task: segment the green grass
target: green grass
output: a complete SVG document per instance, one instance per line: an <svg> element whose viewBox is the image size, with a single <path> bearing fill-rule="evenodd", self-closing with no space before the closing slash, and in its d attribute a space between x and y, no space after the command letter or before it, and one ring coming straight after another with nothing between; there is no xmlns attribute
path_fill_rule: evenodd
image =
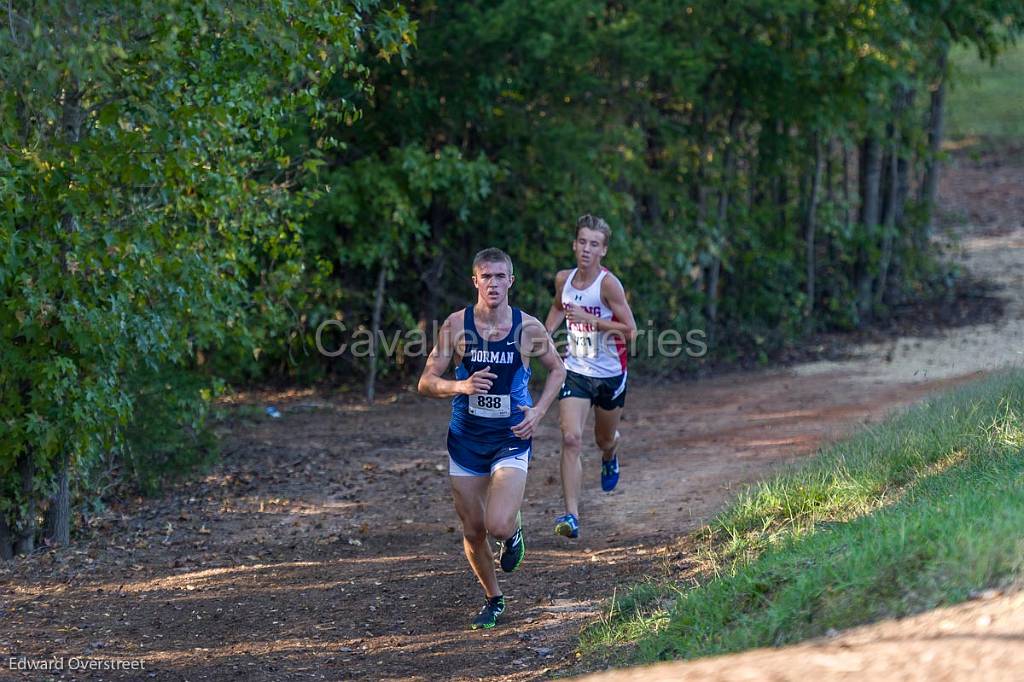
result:
<svg viewBox="0 0 1024 682"><path fill-rule="evenodd" d="M972 590L1020 583L1024 567L1024 372L994 378L915 407L852 439L831 447L806 464L750 489L712 523L690 538L699 572L687 585L647 582L612 600L606 618L582 633L581 650L584 657L622 663L696 657L790 643L886 617L905 615L965 600Z"/></svg>
<svg viewBox="0 0 1024 682"><path fill-rule="evenodd" d="M947 133L950 138L964 138L976 136L986 138L1024 138L1024 47L1024 43L1008 48L997 60L994 66L979 59L976 52L963 48L955 48L951 56L953 67L953 85L948 94L947 103Z"/></svg>

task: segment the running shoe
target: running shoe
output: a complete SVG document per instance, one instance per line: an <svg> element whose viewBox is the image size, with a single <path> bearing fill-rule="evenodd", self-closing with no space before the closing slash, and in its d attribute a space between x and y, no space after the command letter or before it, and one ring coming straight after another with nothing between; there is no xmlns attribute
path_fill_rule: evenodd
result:
<svg viewBox="0 0 1024 682"><path fill-rule="evenodd" d="M495 597L489 598L485 604L481 609L471 625L471 629L489 629L495 626L498 618L505 611L505 600L503 594Z"/></svg>
<svg viewBox="0 0 1024 682"><path fill-rule="evenodd" d="M579 522L576 515L568 513L557 518L554 530L556 534L573 539L578 538L579 530Z"/></svg>
<svg viewBox="0 0 1024 682"><path fill-rule="evenodd" d="M620 433L616 429L612 451L612 456L610 460L602 460L601 475L601 485L603 491L608 492L613 491L619 481L619 465L617 459L617 451L620 440Z"/></svg>
<svg viewBox="0 0 1024 682"><path fill-rule="evenodd" d="M601 476L602 491L609 492L615 489L619 479L619 465L616 456L612 456L611 460L606 461L602 461Z"/></svg>
<svg viewBox="0 0 1024 682"><path fill-rule="evenodd" d="M516 570L522 562L525 556L525 544L522 525L521 513L517 513L517 529L513 535L501 543L501 547L499 559L500 566L504 572L510 573Z"/></svg>

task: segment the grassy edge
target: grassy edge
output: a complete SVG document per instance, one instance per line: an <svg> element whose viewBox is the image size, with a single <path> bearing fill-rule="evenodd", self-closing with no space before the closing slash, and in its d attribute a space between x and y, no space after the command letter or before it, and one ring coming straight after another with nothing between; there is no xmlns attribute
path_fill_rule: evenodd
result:
<svg viewBox="0 0 1024 682"><path fill-rule="evenodd" d="M583 631L580 644L584 660L616 665L703 656L787 643L890 616L904 615L966 599L972 590L1018 580L1024 569L1024 494L1024 418L1024 372L1004 374L921 404L822 452L812 460L748 489L713 521L681 542L692 566L683 580L651 579L614 596L601 621Z"/></svg>

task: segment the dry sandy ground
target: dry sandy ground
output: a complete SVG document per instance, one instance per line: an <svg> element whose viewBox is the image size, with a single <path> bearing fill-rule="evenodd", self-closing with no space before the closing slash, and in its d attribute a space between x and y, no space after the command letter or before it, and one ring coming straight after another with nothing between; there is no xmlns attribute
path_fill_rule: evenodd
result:
<svg viewBox="0 0 1024 682"><path fill-rule="evenodd" d="M836 362L825 361L805 364L793 369L800 376L837 373L860 376L866 381L879 381L883 383L899 383L921 379L939 379L1006 366L1024 367L1024 236L1024 228L1019 224L994 231L980 231L966 234L961 241L963 265L975 275L998 284L1002 289L1000 293L1006 304L1004 318L994 323L952 329L940 336L925 338L902 338L885 343L863 345L848 359ZM1017 219L1024 223L1024 208ZM1019 179L1024 184L1024 172Z"/></svg>
<svg viewBox="0 0 1024 682"><path fill-rule="evenodd" d="M738 488L893 410L1014 358L1022 337L1020 296L1024 237L1018 224L987 226L966 240L969 266L1007 283L1008 321L998 325L870 349L843 363L721 376L712 380L631 387L623 431L622 483L612 495L599 493L597 460L591 446L586 464L582 538L574 543L552 535L552 518L560 511L557 422L552 413L540 427L523 511L529 555L519 572L501 578L510 606L501 628L471 633L465 629L482 600L466 564L446 482L444 440L447 405L403 393L372 409L339 398L305 393L247 396L257 406L273 399L283 418L238 415L225 428L226 457L207 476L178 486L157 500L129 500L101 519L67 551L45 552L0 569L0 679L310 680L359 679L537 679L582 671L574 653L579 629L596 618L612 592L648 575L683 572L687 560L668 549L675 538L697 528L730 500ZM996 599L988 626L971 612L950 635L925 614L915 646L971 649L976 625L987 643L1021 663L1018 640L1002 633L1003 619L1017 604ZM815 668L818 677L872 670L875 649L842 648L837 642L869 635L850 633L833 642L811 644L811 662L835 659L842 669ZM57 671L46 674L8 670L9 656L19 660L140 661L145 671ZM953 672L949 657L915 650L912 671ZM804 656L783 651L748 655L779 655L775 670L788 675ZM962 194L989 186L991 174L982 173L956 190ZM877 634L878 646L907 655L890 634ZM888 633L912 620L862 631ZM842 653L860 650L860 664ZM731 667L728 661L691 664Z"/></svg>

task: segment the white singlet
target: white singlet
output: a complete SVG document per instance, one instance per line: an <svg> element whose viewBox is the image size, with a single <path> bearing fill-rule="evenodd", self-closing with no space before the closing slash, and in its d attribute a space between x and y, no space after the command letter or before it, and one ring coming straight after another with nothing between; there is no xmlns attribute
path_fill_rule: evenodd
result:
<svg viewBox="0 0 1024 682"><path fill-rule="evenodd" d="M622 335L606 331L599 331L590 323L571 322L567 320L569 349L565 362L566 369L589 377L602 378L614 377L626 373L626 346ZM605 320L617 321L611 309L601 301L601 282L609 272L605 267L586 290L578 290L571 284L579 268L574 268L567 277L561 295L563 308L568 305L578 306L587 312Z"/></svg>

